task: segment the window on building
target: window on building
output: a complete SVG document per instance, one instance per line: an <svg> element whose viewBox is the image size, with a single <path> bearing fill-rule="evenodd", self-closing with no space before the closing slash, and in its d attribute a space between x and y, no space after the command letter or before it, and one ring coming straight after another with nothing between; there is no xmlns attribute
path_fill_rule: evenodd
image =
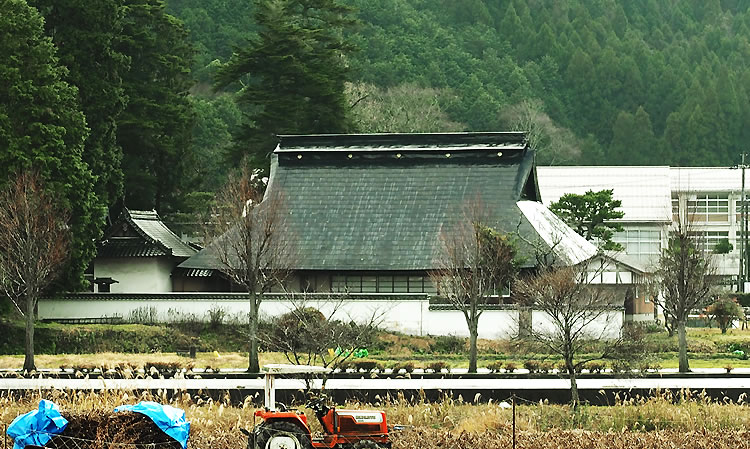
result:
<svg viewBox="0 0 750 449"><path fill-rule="evenodd" d="M686 204L688 217L693 221L702 222L729 222L729 203L728 194L719 194L698 194L696 197L688 199Z"/></svg>
<svg viewBox="0 0 750 449"><path fill-rule="evenodd" d="M690 232L690 235L697 236L698 238L697 244L707 252L713 252L717 244L726 238L734 247L734 241L729 240L729 231L719 231L701 230L703 231Z"/></svg>
<svg viewBox="0 0 750 449"><path fill-rule="evenodd" d="M679 208L680 202L679 197L674 196L673 198L672 196L672 218L673 222L677 222L676 223L680 221L680 206Z"/></svg>
<svg viewBox="0 0 750 449"><path fill-rule="evenodd" d="M742 222L742 203L741 199L739 199L735 201L735 208L736 218L735 216L736 223L741 224ZM750 199L746 199L746 201L745 201L748 206L748 214L750 214Z"/></svg>
<svg viewBox="0 0 750 449"><path fill-rule="evenodd" d="M636 256L649 256L661 254L661 232L657 230L627 229L623 231L616 233L613 239L616 242L621 244L625 248L625 252L629 255Z"/></svg>
<svg viewBox="0 0 750 449"><path fill-rule="evenodd" d="M331 277L331 292L368 293L435 293L435 288L430 279L426 276L370 275L348 274L350 275L335 275Z"/></svg>

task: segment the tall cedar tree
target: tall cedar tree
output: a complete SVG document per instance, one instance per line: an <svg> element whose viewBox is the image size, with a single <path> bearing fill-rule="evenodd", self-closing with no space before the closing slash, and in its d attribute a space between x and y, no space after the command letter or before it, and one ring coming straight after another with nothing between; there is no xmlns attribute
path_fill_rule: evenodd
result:
<svg viewBox="0 0 750 449"><path fill-rule="evenodd" d="M222 89L239 82L243 86L239 93L239 101L246 107L245 124L235 138L235 144L227 155L232 161L238 161L248 155L250 164L255 167L268 167L270 162L268 156L276 144L276 134L339 133L351 130L347 99L345 93L345 82L347 78L347 57L354 47L343 39L345 34L355 23L351 9L335 0L255 0L255 19L259 28L258 34L252 37L244 48L236 48L230 59L217 73L215 89Z"/></svg>
<svg viewBox="0 0 750 449"><path fill-rule="evenodd" d="M612 241L615 232L623 231L622 225L611 221L624 217L624 212L615 210L621 206L621 201L613 199L613 189L597 191L588 190L584 195L574 194L564 194L558 201L551 204L549 208L579 234L588 240L594 242L604 250L623 250L622 245Z"/></svg>
<svg viewBox="0 0 750 449"><path fill-rule="evenodd" d="M25 351L24 370L29 371L35 370L34 351L34 335L35 309L41 295L54 279L60 274L64 260L67 259L69 238L68 215L52 193L45 191L43 183L35 172L25 172L17 175L12 175L9 184L0 191L0 292L11 300L25 318Z"/></svg>
<svg viewBox="0 0 750 449"><path fill-rule="evenodd" d="M7 180L11 175L33 167L45 182L47 190L54 196L62 208L70 211L71 217L69 224L72 231L68 262L61 280L66 288L82 288L83 272L95 254L94 240L99 236L102 217L98 209L99 202L94 191L94 178L88 166L82 159L85 139L88 131L77 98L77 89L66 82L67 70L59 64L52 40L44 36L43 20L38 11L21 0L0 0L0 87L0 153L0 179Z"/></svg>
<svg viewBox="0 0 750 449"><path fill-rule="evenodd" d="M128 58L114 49L115 40L122 30L122 0L30 0L29 4L37 8L44 17L46 34L52 38L61 64L70 69L66 80L78 88L79 100L90 131L85 143L83 158L95 176L94 186L99 202L97 221L102 223L108 207L121 197L123 186L123 175L121 167L122 150L117 143L117 131L116 120L125 107L126 99L122 86L122 76L128 69Z"/></svg>
<svg viewBox="0 0 750 449"><path fill-rule="evenodd" d="M131 58L130 69L123 77L123 85L128 98L127 107L118 120L118 142L123 148L123 170L125 178L125 204L131 208L152 209L164 213L174 210L176 202L182 192L185 154L190 142L193 116L192 107L187 97L191 85L190 70L192 49L187 42L187 34L181 22L165 12L164 2L160 0L125 0L123 35L117 46L117 50Z"/></svg>

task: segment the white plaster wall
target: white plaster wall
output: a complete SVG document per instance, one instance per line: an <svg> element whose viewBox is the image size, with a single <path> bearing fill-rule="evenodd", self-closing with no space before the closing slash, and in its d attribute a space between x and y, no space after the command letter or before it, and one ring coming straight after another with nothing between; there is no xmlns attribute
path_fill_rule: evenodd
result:
<svg viewBox="0 0 750 449"><path fill-rule="evenodd" d="M119 282L111 285L111 293L164 293L172 291L171 272L173 267L171 262L165 257L135 257L133 258L103 259L96 259L94 266L94 277L110 277Z"/></svg>
<svg viewBox="0 0 750 449"><path fill-rule="evenodd" d="M615 339L620 337L622 327L624 320L624 310L610 310L603 312L599 318L588 325L584 330L585 338L600 339L598 338L611 339ZM554 327L550 316L544 312L535 310L532 314L532 327L535 332L554 333Z"/></svg>
<svg viewBox="0 0 750 449"><path fill-rule="evenodd" d="M39 319L121 317L127 320L133 311L154 309L157 321L175 321L188 318L208 320L208 311L213 308L222 308L229 318L244 321L248 310L247 301L240 296L229 299L207 298L203 299L181 298L179 294L173 294L174 299L120 299L116 300L98 299L93 295L92 299L41 299L38 308ZM327 315L336 309L335 317L344 320L352 320L356 322L367 322L374 316L382 328L414 335L445 335L468 336L468 331L464 316L460 311L430 311L428 299L420 300L353 300L339 304L333 301L307 301L306 306L317 308ZM479 337L489 339L507 338L517 335L518 319L516 310L487 310L481 315L479 325ZM597 335L603 334L613 338L618 336L623 323L624 312L611 310L605 317L592 325L592 334ZM287 300L267 300L261 303L261 315L266 317L277 316L294 309L294 304ZM533 326L537 329L550 328L549 320L543 312L534 311L533 316Z"/></svg>

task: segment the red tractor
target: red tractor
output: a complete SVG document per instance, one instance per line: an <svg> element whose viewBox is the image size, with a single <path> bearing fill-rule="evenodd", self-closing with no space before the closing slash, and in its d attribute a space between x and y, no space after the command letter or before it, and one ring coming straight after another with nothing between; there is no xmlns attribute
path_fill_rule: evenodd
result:
<svg viewBox="0 0 750 449"><path fill-rule="evenodd" d="M282 404L276 409L275 399L274 374L281 373L308 373L316 371L306 367L283 365L267 365L266 370L265 407L254 414L263 421L254 427L252 432L245 431L248 437L248 449L300 449L323 448L369 449L390 448L389 429L387 425L385 412L370 410L347 410L328 407L322 397L310 400L306 405L313 410L323 429L322 433L313 434L309 428L307 415L302 411L294 409L288 409Z"/></svg>

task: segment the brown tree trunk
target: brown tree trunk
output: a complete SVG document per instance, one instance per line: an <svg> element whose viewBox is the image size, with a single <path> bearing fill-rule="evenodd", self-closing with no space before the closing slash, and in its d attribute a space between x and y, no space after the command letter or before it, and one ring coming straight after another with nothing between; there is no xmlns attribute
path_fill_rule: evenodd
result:
<svg viewBox="0 0 750 449"><path fill-rule="evenodd" d="M26 371L32 371L36 370L34 356L34 326L35 322L34 309L34 302L30 297L25 297L26 301L25 322L26 326L25 337L25 356L23 370Z"/></svg>
<svg viewBox="0 0 750 449"><path fill-rule="evenodd" d="M250 301L249 326L249 356L248 354L249 359L248 372L253 373L259 373L260 371L258 351L258 340L257 335L258 329L259 305L257 299L257 294L253 293L249 293Z"/></svg>
<svg viewBox="0 0 750 449"><path fill-rule="evenodd" d="M468 373L477 373L477 349L478 327L478 316L469 325L470 338L469 343L470 346L469 351L469 364Z"/></svg>
<svg viewBox="0 0 750 449"><path fill-rule="evenodd" d="M690 371L687 353L686 325L685 320L681 320L676 323L677 325L678 336L679 346L679 373L686 373Z"/></svg>
<svg viewBox="0 0 750 449"><path fill-rule="evenodd" d="M577 384L577 379L574 365L573 364L572 355L570 356L566 356L565 364L568 371L570 383L571 399L571 404L574 410L576 409L578 405L580 400L579 395Z"/></svg>

